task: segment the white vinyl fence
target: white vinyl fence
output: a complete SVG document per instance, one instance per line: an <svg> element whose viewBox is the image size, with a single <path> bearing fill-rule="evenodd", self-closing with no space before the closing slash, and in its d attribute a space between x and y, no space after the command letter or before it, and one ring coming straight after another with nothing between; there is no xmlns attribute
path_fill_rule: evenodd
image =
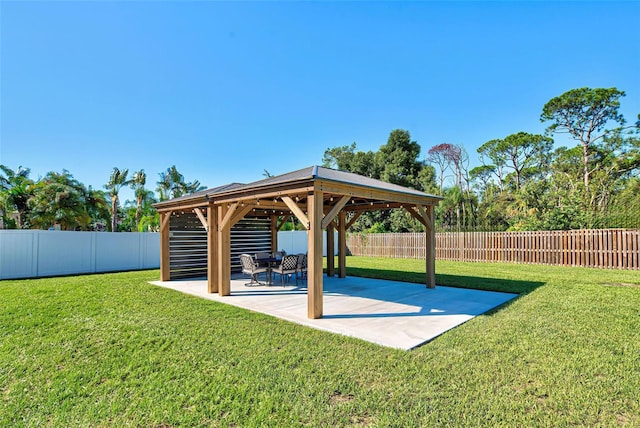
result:
<svg viewBox="0 0 640 428"><path fill-rule="evenodd" d="M135 270L158 268L160 263L160 241L158 233L119 233L29 230L0 230L0 279L41 277L72 274Z"/></svg>
<svg viewBox="0 0 640 428"><path fill-rule="evenodd" d="M278 250L285 250L289 254L308 253L308 231L280 231L278 234ZM337 232L334 232L334 255L337 255L338 247L338 236ZM323 233L323 256L327 256L326 246L327 242L326 237L326 230Z"/></svg>

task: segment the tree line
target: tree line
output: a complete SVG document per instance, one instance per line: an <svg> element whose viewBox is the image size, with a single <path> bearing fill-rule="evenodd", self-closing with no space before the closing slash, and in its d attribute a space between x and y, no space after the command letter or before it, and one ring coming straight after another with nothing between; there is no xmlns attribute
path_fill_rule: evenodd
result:
<svg viewBox="0 0 640 428"><path fill-rule="evenodd" d="M31 170L21 166L14 170L5 165L0 165L0 219L4 228L12 229L40 229L59 228L63 230L151 231L157 231L159 227L159 215L151 205L157 202L185 195L203 189L198 180L187 182L182 174L176 169L175 165L160 173L156 186L157 195L147 187L147 175L143 169L130 173L128 169L113 168L103 190L86 186L78 180L67 170L48 172L44 177L34 180L30 178ZM121 207L119 199L120 190L125 187L129 187L134 191L135 201L126 201Z"/></svg>
<svg viewBox="0 0 640 428"><path fill-rule="evenodd" d="M615 88L577 88L553 98L542 107L540 120L548 125L544 135L521 131L485 142L477 150L481 165L470 169L469 155L461 144L441 143L429 148L424 159L418 159L421 149L406 130L392 130L387 142L376 152L357 151L355 142L348 146L330 148L325 151L323 161L325 165L444 196L436 211L436 223L439 230L554 230L612 227L640 227L640 114L636 123L629 125L619 111L621 98L626 94ZM379 232L401 232L422 230L422 226L400 211L390 211L360 216L354 227L356 231ZM574 147L554 147L553 137L558 134L566 134L577 143Z"/></svg>
<svg viewBox="0 0 640 428"><path fill-rule="evenodd" d="M481 166L470 168L470 156L461 144L441 143L430 147L421 160L421 145L412 140L408 130L395 129L377 151L359 151L356 143L326 149L322 159L323 165L434 194L443 195L444 199L436 209L436 225L439 230L552 230L611 227L640 227L640 114L637 122L629 125L619 111L624 92L614 88L577 88L553 98L542 107L540 120L548 125L544 135L520 131L485 142L476 150ZM59 228L66 230L146 231L158 229L159 219L152 203L188 194L204 188L197 180L188 183L174 165L160 174L155 193L146 187L147 177L143 169L130 174L127 169L114 168L102 191L80 183L69 171L50 172L38 180L31 180L29 168L19 167L15 170L0 164L0 215L5 228ZM371 232L402 232L423 230L423 226L403 210L383 210L362 215L353 226L353 230ZM553 136L566 133L577 144L572 147L555 147ZM135 200L119 205L119 191L128 186L134 190ZM271 175L265 168L263 176Z"/></svg>

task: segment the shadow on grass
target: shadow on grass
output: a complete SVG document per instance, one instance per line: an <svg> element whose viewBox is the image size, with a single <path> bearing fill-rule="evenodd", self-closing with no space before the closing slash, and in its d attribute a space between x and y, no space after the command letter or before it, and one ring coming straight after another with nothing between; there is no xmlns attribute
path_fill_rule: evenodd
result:
<svg viewBox="0 0 640 428"><path fill-rule="evenodd" d="M527 294L539 287L544 285L545 282L510 279L456 275L448 274L440 274L436 273L436 284L441 285L454 287L503 292L521 294L519 295ZM359 276L360 277L384 279L396 281L416 283L425 283L425 273L380 269L375 269L352 267L347 267L347 275Z"/></svg>

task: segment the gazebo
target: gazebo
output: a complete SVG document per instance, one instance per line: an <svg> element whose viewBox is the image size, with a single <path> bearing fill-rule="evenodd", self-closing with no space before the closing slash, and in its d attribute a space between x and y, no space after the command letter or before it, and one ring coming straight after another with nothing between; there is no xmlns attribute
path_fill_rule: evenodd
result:
<svg viewBox="0 0 640 428"><path fill-rule="evenodd" d="M306 168L247 184L234 183L154 204L160 214L160 268L162 281L171 280L170 265L170 224L186 213L193 213L206 233L206 268L208 292L228 296L231 291L231 228L242 220L251 218L268 220L270 235L270 247L274 252L277 248L277 232L292 215L308 230L308 275L307 284L308 318L317 319L323 316L323 230L327 231L327 248L334 248L334 231L338 231L338 260L337 273L340 278L346 277L346 232L361 214L368 211L394 209L403 209L425 226L426 241L425 270L425 285L430 288L435 288L435 253L434 208L442 198L412 189L355 174L318 166L311 166ZM327 258L327 275L335 276L334 256Z"/></svg>

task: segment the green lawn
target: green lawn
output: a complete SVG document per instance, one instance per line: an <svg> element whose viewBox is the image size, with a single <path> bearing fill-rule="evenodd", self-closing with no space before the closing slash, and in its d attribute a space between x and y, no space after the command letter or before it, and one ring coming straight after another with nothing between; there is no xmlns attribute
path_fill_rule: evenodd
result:
<svg viewBox="0 0 640 428"><path fill-rule="evenodd" d="M367 426L640 426L640 272L521 265L438 262L438 284L516 292L522 295L498 310L472 320L413 351L401 351L311 329L216 302L207 301L147 284L160 276L154 271L0 282L0 426ZM422 281L423 261L348 257L349 274Z"/></svg>

